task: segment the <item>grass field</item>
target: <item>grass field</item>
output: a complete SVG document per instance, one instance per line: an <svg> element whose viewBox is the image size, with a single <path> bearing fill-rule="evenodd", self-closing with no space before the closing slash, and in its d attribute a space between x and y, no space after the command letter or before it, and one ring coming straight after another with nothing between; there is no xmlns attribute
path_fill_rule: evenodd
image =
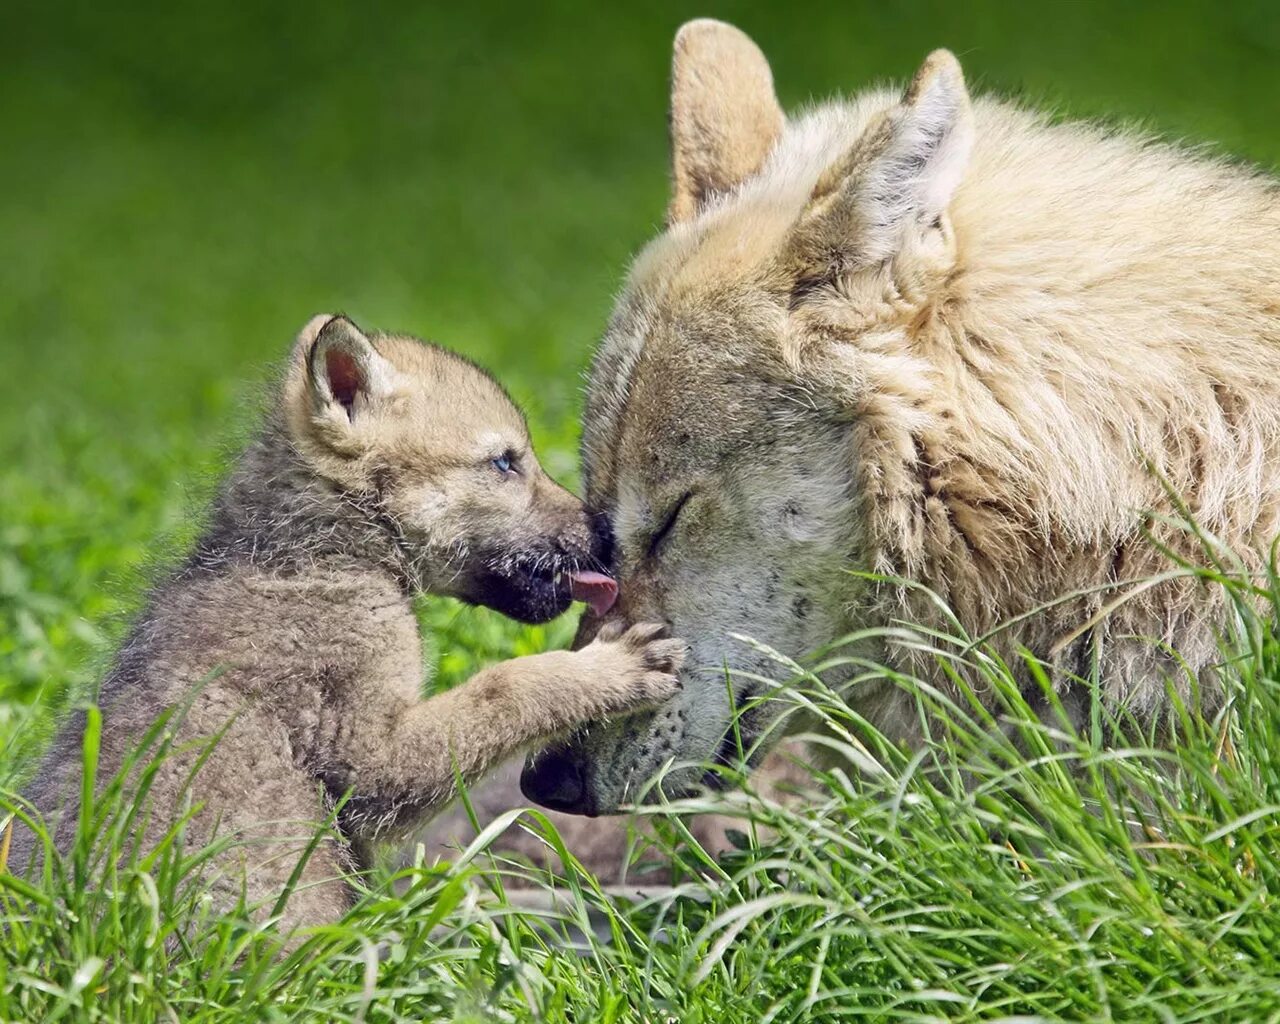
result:
<svg viewBox="0 0 1280 1024"><path fill-rule="evenodd" d="M491 368L527 406L544 464L565 482L574 481L578 382L628 257L659 225L665 202L665 95L670 36L684 18L709 13L740 23L765 46L786 105L906 74L936 45L956 50L972 83L1074 114L1130 119L1272 166L1280 157L1280 22L1268 3L1222 4L648 4L627 10L565 4L212 5L105 8L20 3L6 11L6 58L0 65L0 353L8 395L0 414L0 783L27 773L56 712L89 690L151 574L187 540L214 473L251 423L262 379L312 312L343 309L367 325L419 333L459 349ZM1066 775L1049 755L1025 769L960 725L945 738L990 761L991 790L975 794L887 753L891 773L875 783L824 774L804 813L753 803L749 814L778 834L779 849L747 849L726 864L704 863L687 847L689 890L677 901L624 914L578 881L564 892L570 918L596 906L615 923L614 941L569 954L555 926L478 896L498 884L481 855L470 874L410 868L407 895L375 897L346 925L282 967L261 955L254 937L226 923L204 952L166 953L166 914L190 865L150 866L107 895L51 877L26 922L11 921L0 964L0 1019L39 1020L789 1020L841 1015L916 1019L1280 1019L1275 808L1280 805L1275 642L1259 629L1237 639L1240 723L1226 768L1218 768L1225 733L1208 729L1171 764L1148 752L1108 760L1086 736L1071 756L1088 770ZM565 642L571 623L517 630L491 614L424 602L443 684L463 678L479 662ZM1125 819L1151 815L1143 840ZM390 941L390 957L377 962L371 944ZM662 825L678 845L678 819Z"/></svg>

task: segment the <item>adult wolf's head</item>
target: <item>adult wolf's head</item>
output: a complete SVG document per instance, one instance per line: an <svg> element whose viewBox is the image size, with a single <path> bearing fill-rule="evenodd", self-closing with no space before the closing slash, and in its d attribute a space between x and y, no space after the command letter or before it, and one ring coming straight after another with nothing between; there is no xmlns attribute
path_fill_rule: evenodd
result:
<svg viewBox="0 0 1280 1024"><path fill-rule="evenodd" d="M665 711L586 729L565 746L532 757L523 779L526 795L563 809L595 814L613 811L669 760L683 765L664 777L667 793L678 794L701 782L704 763L729 753L729 734L749 746L768 722L766 714L748 716L731 735L731 695L740 703L761 690L752 674L775 675L767 656L732 636L739 633L794 655L839 637L849 623L850 567L867 568L862 540L863 504L900 485L854 462L854 434L871 416L911 416L916 373L901 341L920 317L937 317L958 255L948 208L968 162L972 133L970 107L959 65L946 51L929 56L904 94L877 92L788 121L775 100L769 67L755 44L722 22L696 21L682 28L675 41L671 122L674 191L667 230L638 257L596 357L585 412L583 456L589 502L610 514L623 596L616 614L666 622L691 644L682 697Z"/></svg>

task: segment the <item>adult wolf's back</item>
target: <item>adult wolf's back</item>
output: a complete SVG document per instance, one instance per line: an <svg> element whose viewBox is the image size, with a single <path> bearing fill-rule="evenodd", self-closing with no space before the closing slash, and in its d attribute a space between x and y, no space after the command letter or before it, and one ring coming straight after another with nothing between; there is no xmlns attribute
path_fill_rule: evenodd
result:
<svg viewBox="0 0 1280 1024"><path fill-rule="evenodd" d="M731 712L720 665L734 667L740 698L755 689L747 675L770 667L733 632L797 654L858 628L902 617L944 625L935 606L908 587L860 581L848 568L919 580L944 598L974 635L1074 590L1089 593L1029 617L1002 637L1050 660L1067 706L1083 701L1070 676L1098 663L1109 701L1150 717L1166 704L1166 675L1185 691L1197 674L1210 701L1222 598L1183 579L1139 592L1100 622L1091 619L1130 582L1168 567L1142 530L1189 554L1196 543L1158 517L1173 510L1165 487L1179 493L1202 528L1253 558L1280 529L1280 198L1272 178L1128 133L1060 123L993 99L970 100L956 59L941 50L928 58L904 94L876 90L787 119L778 107L765 57L732 26L699 20L676 36L672 102L673 190L668 229L638 257L594 363L582 447L589 498L613 516L624 599L620 614L667 621L694 645L679 706L658 715L588 732L526 767L525 792L585 812L610 811L667 760L709 760L720 747ZM916 725L903 697L887 686L858 684L850 701L888 731L909 737ZM936 670L904 649L885 647L870 654L926 677ZM692 767L667 777L670 792L699 780ZM747 744L763 726L759 719L742 723Z"/></svg>

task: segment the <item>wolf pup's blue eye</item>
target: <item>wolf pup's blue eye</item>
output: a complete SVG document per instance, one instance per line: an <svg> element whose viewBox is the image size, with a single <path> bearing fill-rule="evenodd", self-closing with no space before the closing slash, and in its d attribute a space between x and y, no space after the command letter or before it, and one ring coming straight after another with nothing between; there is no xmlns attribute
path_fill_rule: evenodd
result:
<svg viewBox="0 0 1280 1024"><path fill-rule="evenodd" d="M492 460L492 464L501 474L505 475L513 470L513 456L508 452Z"/></svg>

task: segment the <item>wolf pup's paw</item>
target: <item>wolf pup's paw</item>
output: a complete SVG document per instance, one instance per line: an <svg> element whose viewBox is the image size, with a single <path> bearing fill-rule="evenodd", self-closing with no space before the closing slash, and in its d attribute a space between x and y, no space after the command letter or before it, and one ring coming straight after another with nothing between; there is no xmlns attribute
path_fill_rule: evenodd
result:
<svg viewBox="0 0 1280 1024"><path fill-rule="evenodd" d="M681 689L678 675L688 648L683 641L671 637L667 627L660 624L642 623L627 627L623 622L613 622L604 626L589 645L580 651L579 656L591 660L592 686L600 701L599 714L613 714L643 710L657 706L673 698Z"/></svg>

